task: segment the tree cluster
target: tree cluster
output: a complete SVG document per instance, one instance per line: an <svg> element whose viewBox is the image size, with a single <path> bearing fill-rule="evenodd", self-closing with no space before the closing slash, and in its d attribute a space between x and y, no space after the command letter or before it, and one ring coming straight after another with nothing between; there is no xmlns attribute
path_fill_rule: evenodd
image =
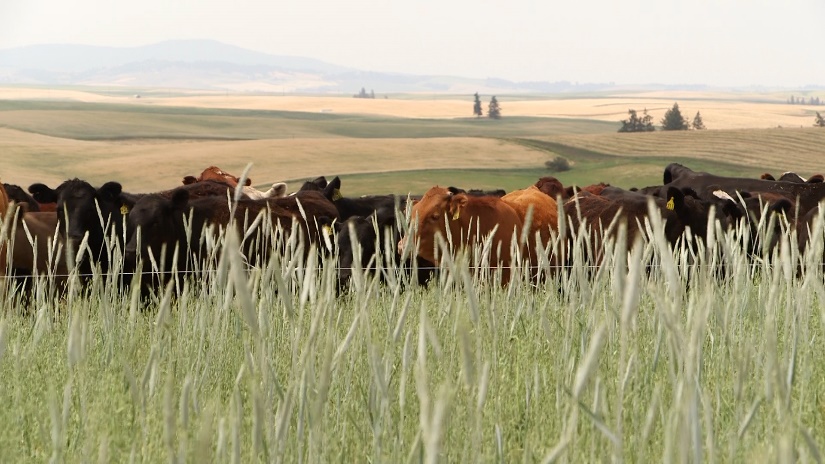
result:
<svg viewBox="0 0 825 464"><path fill-rule="evenodd" d="M494 119L501 119L501 108L495 95L492 97L488 105L488 117ZM483 116L483 112L482 105L478 91L474 95L473 115L477 117L477 118Z"/></svg>
<svg viewBox="0 0 825 464"><path fill-rule="evenodd" d="M362 87L362 88L358 94L354 94L353 97L355 98L359 98L374 99L375 97L374 91L372 90L371 89L369 93L366 92L365 88Z"/></svg>
<svg viewBox="0 0 825 464"><path fill-rule="evenodd" d="M673 130L702 130L706 129L701 115L698 110L692 121L688 121L682 114L680 109L678 103L674 103L673 107L666 111L665 115L660 122L662 130L668 131ZM653 124L653 119L644 108L643 115L640 118L635 109L628 110L629 116L627 119L620 121L622 125L618 132L649 132L657 130Z"/></svg>
<svg viewBox="0 0 825 464"><path fill-rule="evenodd" d="M643 110L643 116L639 117L635 109L629 109L628 112L629 116L627 120L621 120L622 126L617 132L646 132L655 131L655 127L653 125L653 118L648 114L646 109Z"/></svg>
<svg viewBox="0 0 825 464"><path fill-rule="evenodd" d="M819 113L821 112L816 112L816 116L814 126L819 127L825 127L825 118Z"/></svg>
<svg viewBox="0 0 825 464"><path fill-rule="evenodd" d="M819 97L810 96L806 103L805 97L796 97L792 95L789 97L788 102L790 104L796 104L811 105L816 106L825 105L825 102L821 101Z"/></svg>

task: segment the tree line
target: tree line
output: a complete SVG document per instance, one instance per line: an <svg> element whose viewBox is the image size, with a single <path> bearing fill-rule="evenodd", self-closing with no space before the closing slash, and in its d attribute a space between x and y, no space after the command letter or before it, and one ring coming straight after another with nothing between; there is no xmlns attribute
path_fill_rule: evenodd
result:
<svg viewBox="0 0 825 464"><path fill-rule="evenodd" d="M790 104L804 104L818 106L825 104L825 102L821 102L820 98L811 96L806 103L805 97L796 97L791 95L787 101Z"/></svg>
<svg viewBox="0 0 825 464"><path fill-rule="evenodd" d="M706 129L701 115L698 110L692 121L688 121L682 114L677 102L673 107L666 111L664 116L660 122L662 130L702 130ZM620 121L622 125L617 132L651 132L657 130L653 123L653 117L648 114L645 108L641 117L634 108L627 111L629 115L627 119Z"/></svg>

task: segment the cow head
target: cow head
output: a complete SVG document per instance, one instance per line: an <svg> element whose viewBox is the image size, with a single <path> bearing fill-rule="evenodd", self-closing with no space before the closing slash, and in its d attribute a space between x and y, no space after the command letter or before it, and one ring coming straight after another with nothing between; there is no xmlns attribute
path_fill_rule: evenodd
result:
<svg viewBox="0 0 825 464"><path fill-rule="evenodd" d="M742 217L742 210L733 198L726 194L719 194L711 200L700 199L698 194L690 188L678 188L671 186L665 190L665 209L671 212L675 219L672 224L666 225L666 233L672 242L685 228L689 227L694 236L704 238L707 234L708 225L717 221L721 224L723 230L727 229L730 225Z"/></svg>
<svg viewBox="0 0 825 464"><path fill-rule="evenodd" d="M48 199L55 198L58 217L61 224L61 232L66 234L67 239L75 242L81 240L88 231L89 243L92 247L102 245L104 236L104 227L118 226L124 213L120 199L122 188L121 184L114 182L109 182L96 189L87 182L77 179L72 179L65 182L53 190L41 184L36 184L29 188L42 198Z"/></svg>
<svg viewBox="0 0 825 464"><path fill-rule="evenodd" d="M541 191L556 201L558 197L567 198L563 184L556 178L547 176L539 179L534 185Z"/></svg>
<svg viewBox="0 0 825 464"><path fill-rule="evenodd" d="M413 204L411 215L416 228L414 237L417 242L419 256L433 263L438 262L435 251L436 247L436 236L440 235L443 239L447 237L447 227L449 222L451 232L459 233L460 227L459 222L469 200L467 194L462 193L454 194L447 189L439 187L433 187L419 200ZM407 238L406 236L399 241L399 254L406 246Z"/></svg>
<svg viewBox="0 0 825 464"><path fill-rule="evenodd" d="M183 218L187 211L189 200L189 194L187 190L181 188L175 190L170 199L159 195L147 195L141 198L135 203L128 216L130 235L125 247L126 260L132 262L138 257L144 258L144 265L149 266L148 255L150 249L155 260L160 260L162 249L166 244L166 254L164 258L166 263L171 263L176 243L181 241L181 248L185 245L186 236L183 222ZM137 241L140 234L140 245Z"/></svg>

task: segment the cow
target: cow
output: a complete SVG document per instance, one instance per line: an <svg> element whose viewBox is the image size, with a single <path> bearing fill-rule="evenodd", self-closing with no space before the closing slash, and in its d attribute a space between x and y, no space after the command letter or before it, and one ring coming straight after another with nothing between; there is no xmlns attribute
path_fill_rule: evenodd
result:
<svg viewBox="0 0 825 464"><path fill-rule="evenodd" d="M513 208L519 216L523 224L527 224L528 211L532 210L532 215L530 223L530 240L534 239L537 231L545 247L551 237L551 230L558 232L558 207L555 199L545 193L535 186L531 186L525 189L516 190L501 197L501 200Z"/></svg>
<svg viewBox="0 0 825 464"><path fill-rule="evenodd" d="M125 218L133 206L144 194L135 194L124 192L120 183L108 182L99 188L79 179L72 179L64 182L54 190L42 184L33 184L29 189L42 198L56 200L58 218L61 223L61 233L74 250L85 235L89 233L88 246L92 253L92 262L81 261L82 273L89 273L93 264L99 264L104 272L109 269L109 259L107 248L115 245L107 240L114 234L115 239L122 247L124 238L130 232L124 229L126 223ZM204 181L180 187L188 192L189 197L194 198L213 196L224 198L234 193L234 189L225 183L212 181ZM158 192L159 195L170 198L175 190Z"/></svg>
<svg viewBox="0 0 825 464"><path fill-rule="evenodd" d="M316 191L320 192L335 205L338 212L337 217L341 222L355 216L366 217L383 208L394 208L397 204L401 211L405 209L407 198L403 196L390 194L386 195L366 195L358 198L344 197L341 193L341 179L337 176L327 183L325 177L320 177L312 181L306 181L298 192Z"/></svg>
<svg viewBox="0 0 825 464"><path fill-rule="evenodd" d="M183 185L189 185L197 183L209 181L223 183L233 188L237 187L240 182L240 178L226 172L215 166L211 166L203 171L199 177L189 176L185 176L182 181ZM282 182L274 182L269 189L265 191L259 190L251 186L251 181L248 177L245 182L241 187L242 192L247 198L254 199L277 198L286 196L287 184Z"/></svg>
<svg viewBox="0 0 825 464"><path fill-rule="evenodd" d="M42 184L33 184L28 190L41 198L55 200L57 218L61 225L60 230L68 246L76 251L84 236L88 233L88 245L93 262L100 265L104 272L109 269L108 249L115 244L108 241L109 237L122 238L124 234L124 218L128 211L128 203L132 201L117 182L108 182L97 188L82 180L76 178L65 181L54 190ZM85 274L91 272L92 263L83 259L81 263L81 272Z"/></svg>
<svg viewBox="0 0 825 464"><path fill-rule="evenodd" d="M732 222L742 216L736 202L731 197L721 198L716 197L716 201L705 201L698 198L690 188L681 189L671 186L666 189L662 197L624 190L616 187L604 187L598 195L587 192L581 192L564 204L564 211L572 230L577 233L582 233L582 226L590 236L592 247L591 259L596 263L601 262L603 241L607 238L604 233L615 238L616 228L608 230L608 226L617 218L627 224L626 246L629 249L637 239L644 235L644 223L649 213L648 204L651 200L664 221L664 234L667 241L673 245L682 237L686 228L691 228L693 239L700 239L706 236L709 220L719 220L723 229L728 228ZM711 205L716 213L714 217L710 217Z"/></svg>
<svg viewBox="0 0 825 464"><path fill-rule="evenodd" d="M334 222L334 229L336 236L335 240L338 252L338 288L339 292L346 289L352 279L353 271L356 265L355 256L355 244L360 245L360 268L368 275L373 275L376 271L379 252L383 256L385 265L389 263L399 267L406 273L412 271L413 264L411 259L404 259L398 250L397 244L400 237L396 224L396 215L400 212L393 206L387 208L382 208L367 216L352 216L345 220ZM425 285L433 275L434 264L416 256L416 263L417 273L415 281L420 285ZM385 256L388 250L392 253L393 257ZM384 274L381 274L381 280L384 281Z"/></svg>
<svg viewBox="0 0 825 464"><path fill-rule="evenodd" d="M680 164L672 163L665 168L663 179L666 187L671 186L679 188L684 187L689 187L694 189L702 199L712 201L714 191L722 190L735 199L738 192L746 191L751 193L762 192L773 192L784 196L790 200L796 202L800 216L804 216L807 212L816 207L825 196L825 183L803 183L717 176L703 172L696 172Z"/></svg>
<svg viewBox="0 0 825 464"><path fill-rule="evenodd" d="M193 183L207 181L207 180L225 183L234 188L239 184L241 179L238 177L228 173L215 166L209 166L197 177L191 176L185 176L182 182L185 186ZM244 185L249 187L251 184L251 178L246 178Z"/></svg>
<svg viewBox="0 0 825 464"><path fill-rule="evenodd" d="M297 222L304 237L312 242L317 242L320 235L316 221L335 217L336 209L318 192L309 192L293 197L260 200L242 199L232 205L226 197L210 196L191 198L187 189L182 187L174 190L170 196L155 194L144 195L135 204L128 215L130 235L125 247L125 260L133 264L139 257L143 260L145 272L151 270L149 256L150 251L158 264L164 263L160 271L166 273L172 271L173 260L177 258L180 272L190 269L191 257L203 257L205 243L199 239L209 226L225 227L233 223L242 237L254 231L242 230L245 225L251 225L259 214L268 215L273 226L282 228L287 234L293 232L293 219ZM257 265L267 258L274 244L270 243L271 235L264 234L259 240L244 240L244 252L250 264ZM189 227L191 235L187 235L185 221L191 214L191 223ZM176 245L178 256L174 256ZM304 251L308 251L308 244Z"/></svg>
<svg viewBox="0 0 825 464"><path fill-rule="evenodd" d="M557 179L553 177L548 176L544 177L541 177L534 185L542 192L550 197L556 202L558 198L565 199L569 198L563 184Z"/></svg>
<svg viewBox="0 0 825 464"><path fill-rule="evenodd" d="M471 266L488 266L494 269L499 266L503 267L502 284L508 283L510 278L511 250L513 243L521 235L522 223L517 212L510 206L499 198L490 196L479 197L465 194L453 194L446 188L435 186L428 190L419 201L415 202L411 210L414 236L410 238L406 236L399 241L399 251L404 252L410 239L414 240L414 245L419 257L436 264L439 260L436 236L440 235L454 245L455 251L483 243L492 233L492 242L488 262L474 262L474 253L470 253Z"/></svg>
<svg viewBox="0 0 825 464"><path fill-rule="evenodd" d="M301 186L298 191L324 191L329 184L325 176L319 176L312 180L305 181Z"/></svg>
<svg viewBox="0 0 825 464"><path fill-rule="evenodd" d="M40 276L50 276L59 287L63 288L68 279L69 270L67 264L65 244L58 231L58 220L56 212L20 212L16 221L10 261L12 273L25 289L31 290L33 284L32 280Z"/></svg>

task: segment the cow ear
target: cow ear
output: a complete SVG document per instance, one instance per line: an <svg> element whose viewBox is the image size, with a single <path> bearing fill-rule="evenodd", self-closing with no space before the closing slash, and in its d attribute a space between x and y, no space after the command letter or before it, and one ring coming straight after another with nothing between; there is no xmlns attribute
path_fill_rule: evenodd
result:
<svg viewBox="0 0 825 464"><path fill-rule="evenodd" d="M112 201L118 198L122 191L122 187L120 183L114 182L108 182L99 188L97 192L99 197Z"/></svg>
<svg viewBox="0 0 825 464"><path fill-rule="evenodd" d="M339 200L343 197L340 191L341 183L340 179L336 176L332 181L328 183L324 190L324 196L333 201Z"/></svg>
<svg viewBox="0 0 825 464"><path fill-rule="evenodd" d="M188 203L189 199L189 191L182 189L176 189L173 194L171 201L174 208L179 209L184 209Z"/></svg>
<svg viewBox="0 0 825 464"><path fill-rule="evenodd" d="M673 187L669 187L667 191L666 209L673 211L680 211L684 209L685 205L685 198L684 194L680 189Z"/></svg>
<svg viewBox="0 0 825 464"><path fill-rule="evenodd" d="M251 179L249 178L248 177L245 181L244 185L247 186L251 186Z"/></svg>
<svg viewBox="0 0 825 464"><path fill-rule="evenodd" d="M793 203L789 200L784 198L775 202L770 206L769 211L770 212L778 214L787 214L791 212L793 208Z"/></svg>
<svg viewBox="0 0 825 464"><path fill-rule="evenodd" d="M28 189L29 192L38 203L57 203L57 191L41 183L36 183L29 186Z"/></svg>
<svg viewBox="0 0 825 464"><path fill-rule="evenodd" d="M194 176L188 175L190 176L185 176L182 181L182 184L185 185L189 185L197 182L197 178L194 177Z"/></svg>
<svg viewBox="0 0 825 464"><path fill-rule="evenodd" d="M453 195L450 199L449 206L449 210L450 216L452 220L458 220L460 217L462 211L467 204L468 203L468 199L466 194Z"/></svg>
<svg viewBox="0 0 825 464"><path fill-rule="evenodd" d="M287 183L279 182L272 184L272 197L278 198L282 197L286 195L287 187Z"/></svg>

